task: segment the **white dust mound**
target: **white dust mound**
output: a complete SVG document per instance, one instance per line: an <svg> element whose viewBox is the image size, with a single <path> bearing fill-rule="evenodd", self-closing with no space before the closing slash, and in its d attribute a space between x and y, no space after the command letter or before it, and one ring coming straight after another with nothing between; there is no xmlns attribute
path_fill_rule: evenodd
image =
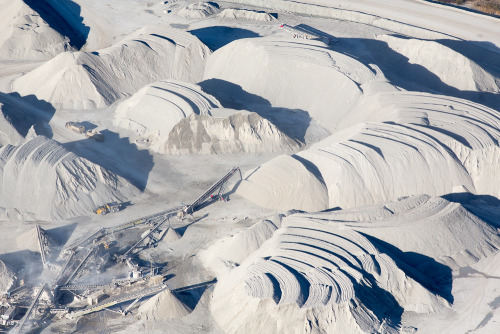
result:
<svg viewBox="0 0 500 334"><path fill-rule="evenodd" d="M219 7L216 3L210 2L197 2L185 6L180 9L177 13L177 15L186 18L206 18L213 15L219 11Z"/></svg>
<svg viewBox="0 0 500 334"><path fill-rule="evenodd" d="M150 298L150 299L140 306L138 313L142 319L151 320L159 320L166 319L181 318L187 315L191 312L191 309L178 299L171 291L167 289Z"/></svg>
<svg viewBox="0 0 500 334"><path fill-rule="evenodd" d="M496 229L469 212L460 204L451 202L439 197L431 197L427 195L421 195L401 199L397 201L345 210L301 215L305 219L318 219L325 221L335 222L340 228L342 226L376 238L396 247L403 252L417 253L426 256L455 270L461 267L472 265L481 259L497 253L500 248L500 237ZM428 276L434 273L425 271L426 261L420 258L417 264L411 264Z"/></svg>
<svg viewBox="0 0 500 334"><path fill-rule="evenodd" d="M306 167L296 156L281 155L274 159L247 173L237 189L237 193L259 205L264 207L282 211L290 209L294 209L308 211L318 211L326 209L329 205L327 188L322 180Z"/></svg>
<svg viewBox="0 0 500 334"><path fill-rule="evenodd" d="M208 59L204 79L217 79L241 86L242 90L248 93L257 95L267 100L275 107L279 107L304 110L314 119L325 128L332 131L336 128L337 124L351 109L362 95L362 91L358 86L373 80L377 77L373 70L351 57L328 49L322 42L310 40L284 40L268 37L237 40L219 49Z"/></svg>
<svg viewBox="0 0 500 334"><path fill-rule="evenodd" d="M365 236L351 228L348 223L297 214L284 218L281 227L256 251L249 256L242 264L220 279L214 291L210 307L215 320L228 333L399 333L407 330L400 324L403 311L421 313L435 312L450 305L444 298L424 287L425 278L388 250L381 251ZM228 248L227 252L237 251Z"/></svg>
<svg viewBox="0 0 500 334"><path fill-rule="evenodd" d="M275 17L270 14L265 12L243 9L228 8L221 11L218 15L220 18L229 19L240 19L258 21L269 22L275 20Z"/></svg>
<svg viewBox="0 0 500 334"><path fill-rule="evenodd" d="M204 115L209 114L211 109L221 107L220 103L212 96L201 91L199 86L192 84L175 80L162 80L145 86L132 96L119 104L116 110L114 124L118 126L135 132L142 137L148 139L151 145L151 150L159 152L165 144L172 129L179 121L192 114Z"/></svg>
<svg viewBox="0 0 500 334"><path fill-rule="evenodd" d="M235 111L232 115L225 117L214 117L207 115L200 115L194 114L180 121L172 130L164 147L160 152L174 155L195 154L221 154L244 153L291 152L299 149L299 144L279 130L274 124L255 113L241 112Z"/></svg>
<svg viewBox="0 0 500 334"><path fill-rule="evenodd" d="M386 35L381 35L376 38L383 41L388 44L390 48L408 58L409 63L421 65L434 74L444 83L450 86L461 90L472 91L500 92L500 81L493 75L484 70L482 67L465 56L435 41L422 40L416 39L407 39Z"/></svg>
<svg viewBox="0 0 500 334"><path fill-rule="evenodd" d="M17 79L13 83L13 89L23 95L34 94L40 99L51 103L55 108L76 109L86 109L103 108L113 103L118 99L132 94L147 84L161 79L170 78L191 82L196 82L200 80L205 66L205 58L210 54L210 50L195 37L189 33L170 28L148 26L137 31L122 41L108 48L91 53L83 52L64 52L36 69Z"/></svg>
<svg viewBox="0 0 500 334"><path fill-rule="evenodd" d="M6 293L10 290L14 283L15 277L15 275L11 269L7 264L0 260L0 294L3 294L2 295Z"/></svg>
<svg viewBox="0 0 500 334"><path fill-rule="evenodd" d="M182 237L181 236L174 228L169 227L167 232L163 239L166 242L173 242L178 240Z"/></svg>
<svg viewBox="0 0 500 334"><path fill-rule="evenodd" d="M138 194L138 190L124 179L101 167L66 150L59 144L42 136L38 136L17 147L9 145L0 148L0 174L3 180L0 186L0 206L6 208L14 208L21 212L26 212L35 214L37 218L46 220L67 218L87 214L103 203L126 200Z"/></svg>
<svg viewBox="0 0 500 334"><path fill-rule="evenodd" d="M242 263L243 260L253 252L259 249L264 242L271 237L278 227L274 223L269 220L263 220L248 228L242 230L233 235L225 237L216 241L215 243L196 255L200 258L205 268L213 272L219 277Z"/></svg>
<svg viewBox="0 0 500 334"><path fill-rule="evenodd" d="M71 49L68 38L62 35L51 27L41 18L39 14L29 7L26 3L21 0L0 0L0 58L15 59L49 59L60 53Z"/></svg>
<svg viewBox="0 0 500 334"><path fill-rule="evenodd" d="M500 191L495 182L500 176L500 118L497 111L469 101L443 96L413 92L395 92L377 94L361 103L344 122L351 124L361 120L370 122L354 125L331 136L296 155L316 174L310 174L326 185L328 193L318 198L318 193L301 187L300 197L310 198L315 207L303 207L304 210L318 210L335 207L349 208L396 199L403 196L425 194L438 196L458 192L467 192L500 196ZM278 209L295 208L297 193L272 193L277 189L284 189L304 177L304 171L296 168L297 162L279 157L267 163L243 181L237 192L243 196L265 207ZM279 177L272 177L279 173L277 164L283 171Z"/></svg>

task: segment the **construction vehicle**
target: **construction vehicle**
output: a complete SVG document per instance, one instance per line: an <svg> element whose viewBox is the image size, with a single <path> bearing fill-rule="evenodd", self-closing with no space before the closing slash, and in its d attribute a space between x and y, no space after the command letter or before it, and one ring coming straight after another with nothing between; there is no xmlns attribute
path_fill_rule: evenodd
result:
<svg viewBox="0 0 500 334"><path fill-rule="evenodd" d="M76 122L67 122L65 125L66 128L70 129L75 132L81 134L85 133L85 127L83 124Z"/></svg>
<svg viewBox="0 0 500 334"><path fill-rule="evenodd" d="M104 215L108 213L112 213L120 211L121 207L121 204L114 202L110 203L108 203L101 206L95 210L96 214Z"/></svg>
<svg viewBox="0 0 500 334"><path fill-rule="evenodd" d="M98 131L97 131L93 129L88 129L85 134L87 138L91 138L97 141L97 142L101 142L104 141L104 135Z"/></svg>

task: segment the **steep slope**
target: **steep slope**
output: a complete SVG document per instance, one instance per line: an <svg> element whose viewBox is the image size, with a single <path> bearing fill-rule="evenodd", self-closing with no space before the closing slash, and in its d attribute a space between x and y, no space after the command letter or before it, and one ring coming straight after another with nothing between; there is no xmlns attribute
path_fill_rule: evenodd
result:
<svg viewBox="0 0 500 334"><path fill-rule="evenodd" d="M16 129L13 125L9 117L4 112L4 106L0 101L0 147L9 144L19 144L23 139L23 138Z"/></svg>
<svg viewBox="0 0 500 334"><path fill-rule="evenodd" d="M292 209L311 211L318 211L323 210L329 207L328 190L323 181L300 160L295 156L281 155L251 171L244 175L243 179L237 190L238 194L248 199L261 206L281 211Z"/></svg>
<svg viewBox="0 0 500 334"><path fill-rule="evenodd" d="M178 122L192 114L205 115L210 114L210 110L214 108L221 107L220 103L213 97L201 91L199 86L175 80L162 80L145 86L132 96L119 104L116 110L114 124L118 126L135 132L142 137L149 141L151 146L154 151L161 152L168 138L169 133Z"/></svg>
<svg viewBox="0 0 500 334"><path fill-rule="evenodd" d="M2 179L0 186L0 206L7 208L15 208L19 211L33 213L39 219L49 220L73 217L79 215L87 214L103 203L114 201L122 201L138 194L138 190L122 178L103 168L66 150L56 142L42 136L38 136L17 147L9 145L0 148L0 175Z"/></svg>
<svg viewBox="0 0 500 334"><path fill-rule="evenodd" d="M240 86L244 92L256 95L270 102L273 107L281 107L293 109L300 109L309 113L309 116L330 131L335 130L339 121L351 110L363 93L359 86L363 84L377 79L383 80L382 76L377 78L375 71L349 56L330 50L321 42L310 40L282 40L269 37L237 40L219 49L209 58L203 79L222 83L226 82ZM238 95L232 98L239 99Z"/></svg>
<svg viewBox="0 0 500 334"><path fill-rule="evenodd" d="M170 78L193 82L201 80L206 58L211 51L195 37L188 33L170 28L149 26L141 29L132 34L124 40L108 48L91 53L81 52L61 54L36 69L17 79L13 83L13 88L22 95L32 94L50 103L56 108L75 109L86 109L103 108L111 104L120 98L134 93L145 85L160 79Z"/></svg>
<svg viewBox="0 0 500 334"><path fill-rule="evenodd" d="M423 194L440 195L457 192L468 192L500 196L500 190L495 184L500 164L500 119L497 112L481 105L464 100L442 96L413 92L377 93L363 100L340 125L343 130L316 144L312 148L296 154L317 172L316 176L325 183L328 193L328 205L322 208L335 207L348 208L396 199L402 196ZM290 162L281 167L287 171L281 178L270 179L262 174L275 163L271 161L264 165L255 173L243 181L238 191L241 195L267 207L283 210L286 205L291 209L295 200L290 196L277 197L269 196L271 189L281 188L300 177L300 173L293 171ZM317 196L312 192L302 192L303 196ZM253 186L250 193L245 186L247 182Z"/></svg>
<svg viewBox="0 0 500 334"><path fill-rule="evenodd" d="M31 59L36 60L49 59L62 52L72 49L69 38L61 34L47 23L36 11L31 8L22 0L0 0L0 58L9 59Z"/></svg>
<svg viewBox="0 0 500 334"><path fill-rule="evenodd" d="M229 333L328 333L332 332L353 333L380 332L389 333L414 332L415 328L405 328L400 321L405 311L414 314L434 313L450 306L451 280L451 269L472 264L498 251L500 238L496 230L458 205L439 198L421 196L352 210L327 212L315 214L295 214L284 218L281 226L262 246L228 274L221 277L213 293L211 309L217 323ZM239 244L229 242L226 249L226 253L237 252Z"/></svg>
<svg viewBox="0 0 500 334"><path fill-rule="evenodd" d="M381 35L376 38L386 42L390 48L408 58L408 62L420 65L436 75L443 83L461 90L475 91L500 92L500 79L496 79L494 75L484 70L481 66L460 53L449 48L435 41L431 41L414 39L405 39L387 35Z"/></svg>
<svg viewBox="0 0 500 334"><path fill-rule="evenodd" d="M190 154L221 154L244 153L295 152L299 147L299 143L290 138L278 129L274 124L255 113L242 112L235 111L228 117L214 117L207 115L199 115L194 114L182 120L172 129L164 146L160 148L160 152L177 155Z"/></svg>

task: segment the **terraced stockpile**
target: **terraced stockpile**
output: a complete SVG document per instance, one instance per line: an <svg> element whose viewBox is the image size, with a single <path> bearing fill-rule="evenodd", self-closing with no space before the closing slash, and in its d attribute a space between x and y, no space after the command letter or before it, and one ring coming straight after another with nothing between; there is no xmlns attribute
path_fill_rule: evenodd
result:
<svg viewBox="0 0 500 334"><path fill-rule="evenodd" d="M302 167L295 159L289 159L282 167L285 171L280 178L272 178L274 165L284 160L280 157L263 165L243 181L238 191L241 195L265 207L280 209L299 209L311 211L335 207L348 208L396 199L402 196L423 194L440 195L458 192L468 192L500 196L500 190L496 185L500 163L500 119L496 111L475 103L455 98L415 92L394 92L375 94L362 100L341 123L343 130L316 144L312 148L297 154L298 158L307 168ZM300 194L311 199L310 203L298 202L291 192L272 192L305 177L315 179L324 186L313 192L306 188ZM367 122L355 124L361 120Z"/></svg>
<svg viewBox="0 0 500 334"><path fill-rule="evenodd" d="M403 312L432 313L450 307L451 269L471 264L495 252L500 245L500 237L488 225L456 204L424 195L353 210L327 212L316 214L297 214L284 218L281 226L272 237L228 274L222 277L214 291L211 306L214 317L220 326L230 333L253 333L257 332L294 333L339 332L350 333L382 332L391 333L413 331L400 323ZM426 254L416 260L413 254Z"/></svg>
<svg viewBox="0 0 500 334"><path fill-rule="evenodd" d="M132 94L147 84L161 79L170 78L191 82L201 81L205 64L205 58L212 52L193 35L176 29L161 27L145 27L135 32L122 41L108 48L93 52L67 52L59 55L32 71L14 81L13 88L22 95L35 95L39 98L51 103L55 108L74 109L88 109L103 108L113 103L118 99Z"/></svg>
<svg viewBox="0 0 500 334"><path fill-rule="evenodd" d="M192 114L203 115L209 115L211 109L221 107L219 101L210 95L203 92L199 86L185 82L174 80L161 80L145 86L128 99L120 103L116 109L114 125L134 131L135 133L148 140L153 151L164 153L166 143L169 134L172 129L178 122Z"/></svg>
<svg viewBox="0 0 500 334"><path fill-rule="evenodd" d="M123 201L136 195L140 192L124 179L101 167L66 150L56 142L40 135L19 146L5 145L0 150L0 174L4 180L0 186L0 206L7 208L15 208L19 211L33 213L39 219L49 220L73 217L90 213L94 208L103 203L115 201Z"/></svg>

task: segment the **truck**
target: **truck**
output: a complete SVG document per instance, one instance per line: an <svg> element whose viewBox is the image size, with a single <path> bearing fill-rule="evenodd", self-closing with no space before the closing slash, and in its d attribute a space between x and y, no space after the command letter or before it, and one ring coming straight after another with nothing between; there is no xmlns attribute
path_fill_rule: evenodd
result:
<svg viewBox="0 0 500 334"><path fill-rule="evenodd" d="M81 134L85 133L85 126L82 124L78 122L67 122L65 125L65 127L77 133Z"/></svg>
<svg viewBox="0 0 500 334"><path fill-rule="evenodd" d="M116 202L111 202L113 203L108 203L101 206L96 209L95 212L97 214L104 215L108 213L112 213L120 211L121 207L121 204Z"/></svg>

